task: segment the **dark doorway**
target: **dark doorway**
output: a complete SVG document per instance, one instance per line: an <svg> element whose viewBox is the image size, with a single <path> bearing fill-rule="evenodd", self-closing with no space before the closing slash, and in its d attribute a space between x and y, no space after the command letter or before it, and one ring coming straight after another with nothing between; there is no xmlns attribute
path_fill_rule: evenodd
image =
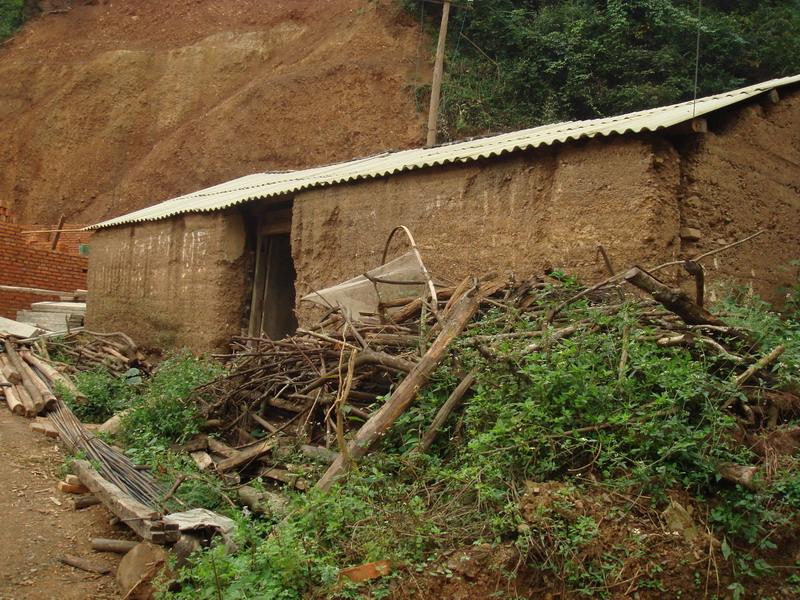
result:
<svg viewBox="0 0 800 600"><path fill-rule="evenodd" d="M266 215L265 224L260 226L257 241L255 267L249 331L252 336L266 336L272 339L280 339L295 332L298 323L294 314L295 298L295 272L291 252L290 236L288 232L289 224L279 223Z"/></svg>

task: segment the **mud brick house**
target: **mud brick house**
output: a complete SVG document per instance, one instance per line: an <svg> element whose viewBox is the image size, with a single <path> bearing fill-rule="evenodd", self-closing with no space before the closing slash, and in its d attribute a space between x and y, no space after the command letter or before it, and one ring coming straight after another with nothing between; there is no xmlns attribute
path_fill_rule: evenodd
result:
<svg viewBox="0 0 800 600"><path fill-rule="evenodd" d="M200 350L218 347L245 328L279 337L308 315L298 298L379 265L386 234L398 224L411 228L430 271L453 281L470 274L511 271L521 276L542 272L547 266L567 269L590 282L606 273L596 247L601 243L618 269L635 264L646 266L695 255L765 229L764 235L707 261L707 280L747 285L772 299L793 274L786 268L800 253L800 78L796 75L689 102L609 118L557 124L429 148L389 153L297 172L253 174L97 224L90 253L88 323L91 329L128 331L145 343L184 345ZM676 270L665 277L682 278Z"/></svg>

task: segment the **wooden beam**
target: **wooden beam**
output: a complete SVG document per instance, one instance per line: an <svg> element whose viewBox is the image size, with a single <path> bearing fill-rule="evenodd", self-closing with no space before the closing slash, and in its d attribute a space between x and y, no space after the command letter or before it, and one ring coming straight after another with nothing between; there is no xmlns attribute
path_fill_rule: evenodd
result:
<svg viewBox="0 0 800 600"><path fill-rule="evenodd" d="M55 296L68 296L73 297L76 295L74 291L72 292L58 291L38 288L34 288L6 285L0 285L0 291L5 291L30 294L34 295Z"/></svg>
<svg viewBox="0 0 800 600"><path fill-rule="evenodd" d="M181 532L166 527L162 514L153 510L135 499L115 485L102 477L91 465L88 461L78 460L72 462L73 471L80 479L82 484L114 514L124 523L142 538L149 541L161 544L178 541Z"/></svg>
<svg viewBox="0 0 800 600"><path fill-rule="evenodd" d="M54 233L52 234L51 247L50 246L51 251L55 251L57 247L65 220L65 215L61 214L57 227Z"/></svg>
<svg viewBox="0 0 800 600"><path fill-rule="evenodd" d="M668 132L679 134L704 134L708 132L708 124L706 119L702 117L698 117L672 126L667 129Z"/></svg>
<svg viewBox="0 0 800 600"><path fill-rule="evenodd" d="M477 311L482 295L474 291L463 296L454 306L450 315L444 322L439 334L426 353L402 382L398 386L387 401L367 421L348 445L348 452L339 455L316 485L318 489L329 490L335 481L344 474L349 466L345 455L356 461L367 454L372 446L383 437L394 423L406 410L416 397L419 389L427 383L428 379L445 355L450 344L465 328Z"/></svg>

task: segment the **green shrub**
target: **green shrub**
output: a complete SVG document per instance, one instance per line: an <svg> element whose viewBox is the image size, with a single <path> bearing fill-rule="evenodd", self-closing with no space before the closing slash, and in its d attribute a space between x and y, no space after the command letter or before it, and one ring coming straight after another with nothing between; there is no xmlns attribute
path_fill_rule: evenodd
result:
<svg viewBox="0 0 800 600"><path fill-rule="evenodd" d="M138 370L135 369L123 376L116 376L102 369L97 369L78 373L74 376L74 382L78 389L87 399L78 402L74 395L63 387L59 387L58 393L82 422L91 423L102 423L116 413L128 407L139 391L138 386L140 379L138 375Z"/></svg>
<svg viewBox="0 0 800 600"><path fill-rule="evenodd" d="M194 358L189 352L181 352L170 357L160 364L148 383L143 393L122 420L121 439L129 448L129 453L146 462L176 443L182 443L198 433L201 420L198 406L189 398L195 388L212 380L222 372L222 367L214 361Z"/></svg>
<svg viewBox="0 0 800 600"><path fill-rule="evenodd" d="M443 94L443 113L447 130L454 138L477 131L518 129L559 121L612 115L692 99L694 90L695 50L697 23L697 0L611 0L605 3L588 0L494 0L470 2L471 10L452 12ZM703 2L700 23L701 44L698 95L713 94L776 77L792 75L800 71L800 2L794 0L749 1L736 3L713 0ZM406 3L412 15L420 16L420 0ZM438 15L432 15L430 3L424 5L434 27L438 27Z"/></svg>
<svg viewBox="0 0 800 600"><path fill-rule="evenodd" d="M0 41L10 36L23 23L25 16L25 0L0 0Z"/></svg>
<svg viewBox="0 0 800 600"><path fill-rule="evenodd" d="M289 516L276 528L273 519L241 518L238 555L228 556L219 549L197 554L189 567L181 571L178 598L313 597L383 597L391 591L391 580L379 580L360 587L336 589L337 569L380 559L390 559L422 573L443 566L447 552L482 543L515 545L523 562L564 583L571 595L602 598L612 597L612 583L619 580L633 553L649 567L640 588L664 591L659 564L648 563L648 540L624 519L632 507L595 499L605 496L639 498L654 511L663 511L676 491L709 508L707 516L694 512L701 530L707 525L723 543L722 559L735 577L730 589L737 590L747 578L762 578L771 568L758 554L774 548L774 532L796 527L800 498L795 459L789 459L762 490L751 491L719 481L718 463L750 464L757 459L737 436L739 426L722 406L738 393L716 355L657 345L637 319L634 305L610 317L579 301L566 311L572 322L584 321L583 330L538 352L522 351L530 339L516 338L496 346L497 356L487 360L468 339L470 335L529 330L541 325L524 317L492 310L452 347L452 362L442 365L412 407L401 417L378 451L365 458L329 493L290 494ZM760 303L727 301L724 309L752 327L764 350L780 342L793 346L794 324ZM476 383L460 414L451 419L427 454L411 451L463 371L477 368ZM532 521L521 509L520 497L528 482L551 482L564 492L559 501ZM592 502L615 509L596 518L584 510ZM628 339L626 368L619 374L623 340ZM610 529L615 537L612 544L602 535Z"/></svg>

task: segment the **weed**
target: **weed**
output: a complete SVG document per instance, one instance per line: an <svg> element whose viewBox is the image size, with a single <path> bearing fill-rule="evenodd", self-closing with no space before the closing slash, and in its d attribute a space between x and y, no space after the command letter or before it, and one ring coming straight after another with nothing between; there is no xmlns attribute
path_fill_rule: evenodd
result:
<svg viewBox="0 0 800 600"><path fill-rule="evenodd" d="M559 340L546 336L539 352L525 352L526 338L513 338L496 346L497 357L487 358L467 340L471 335L530 330L536 325L522 317L490 311L453 347L452 360L442 365L411 409L400 418L379 452L365 458L329 493L290 494L289 516L277 528L272 520L238 515L241 553L229 557L218 549L198 554L181 574L179 598L215 598L221 589L224 598L263 597L289 598L382 596L391 584L384 581L359 588L334 588L338 568L385 558L426 573L436 564L446 577L440 556L475 544L512 545L520 556L518 562L563 582L570 595L605 598L620 590L613 585L635 575L626 570L631 561L648 561L647 541L636 529L608 544L609 531L618 532L630 517L617 503L589 499L615 493L647 498L653 510L662 511L675 489L710 507L706 523L722 543L722 560L735 578L727 592L736 596L749 581L765 577L771 570L760 554L775 548L771 536L797 519L800 491L792 460L780 467L762 489L755 492L721 482L716 468L720 462L753 463L755 456L737 440L737 422L721 407L739 392L715 357L681 348L664 348L655 343L630 306L611 317L593 309L584 300L569 308L571 320L584 324L572 337ZM771 311L765 306L726 301L725 310L755 330L763 348L781 342L792 348L797 332L794 322ZM422 432L465 370L478 371L470 398L427 454L413 452ZM665 590L663 567L651 562L639 578L640 589ZM534 510L527 508L521 491L531 486L550 489L549 500ZM192 431L192 421L179 418L169 437L180 438ZM622 331L628 332L626 369L620 373ZM164 440L150 425L143 439ZM705 581L697 574L695 586ZM788 371L782 381L792 382Z"/></svg>

